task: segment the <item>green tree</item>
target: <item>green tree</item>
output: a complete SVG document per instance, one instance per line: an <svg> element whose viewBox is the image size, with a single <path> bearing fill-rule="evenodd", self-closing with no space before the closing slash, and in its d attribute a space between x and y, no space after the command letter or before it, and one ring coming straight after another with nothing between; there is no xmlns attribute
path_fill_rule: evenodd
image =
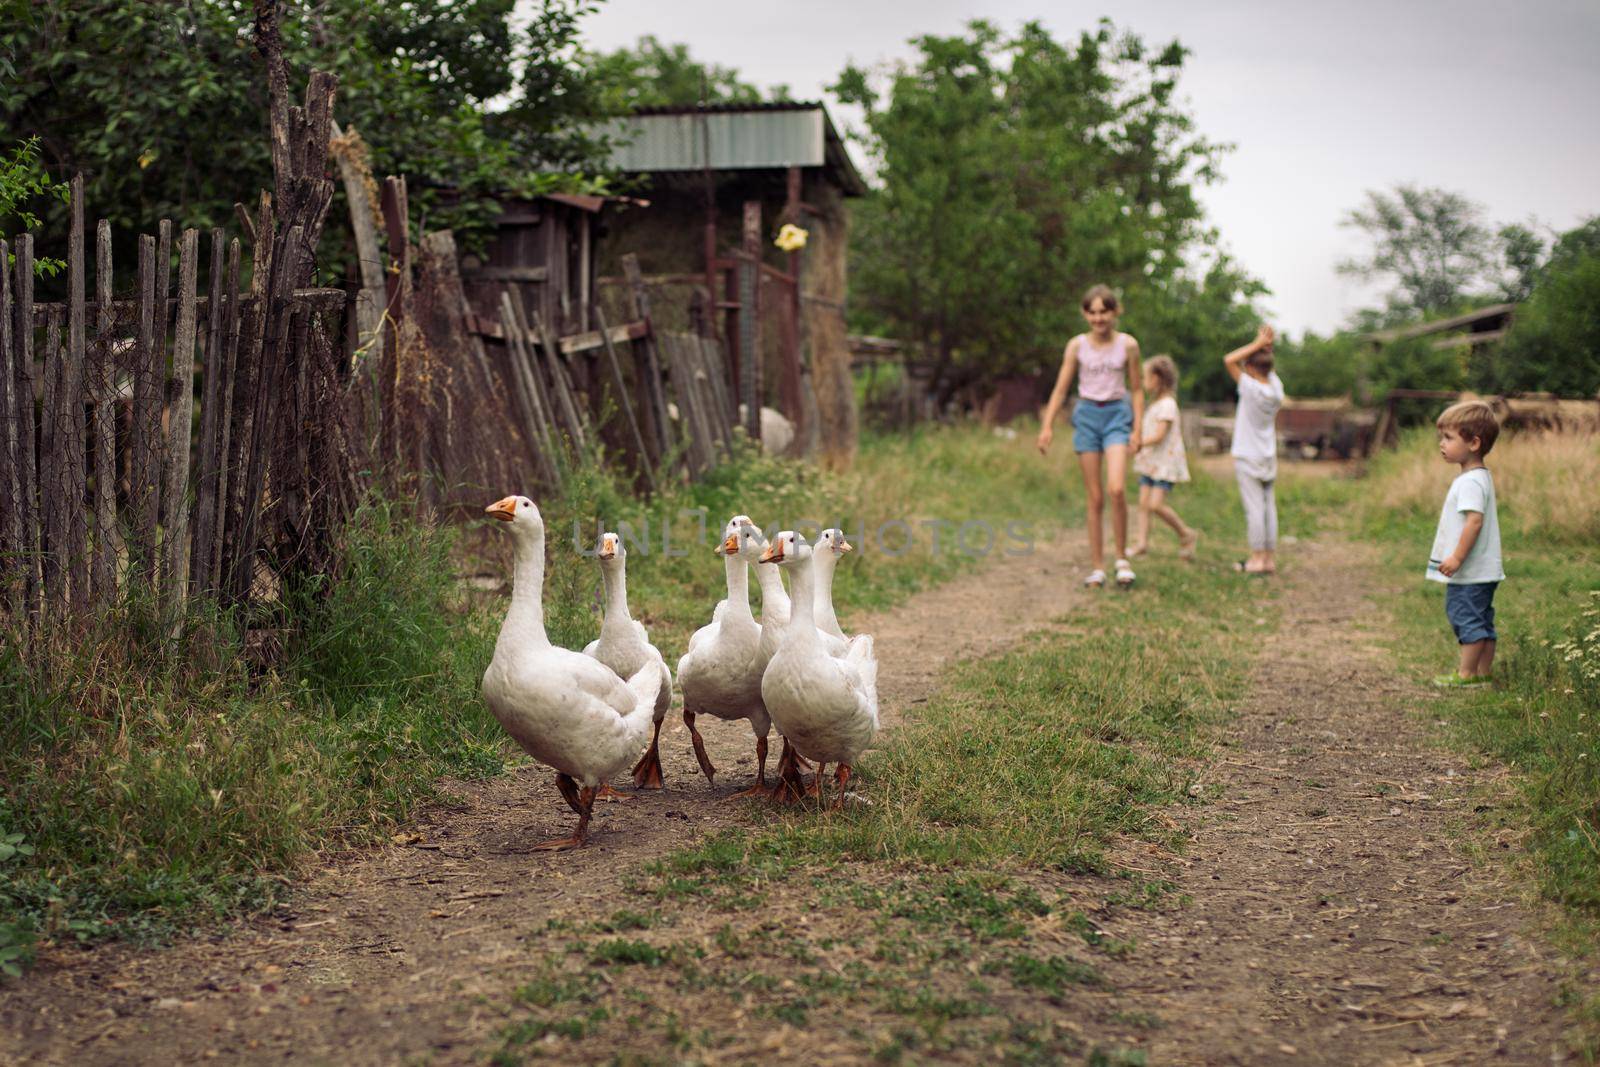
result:
<svg viewBox="0 0 1600 1067"><path fill-rule="evenodd" d="M1476 287L1492 260L1492 236L1480 206L1460 194L1441 189L1400 184L1390 194L1368 190L1365 204L1349 212L1341 224L1361 231L1371 243L1370 253L1339 264L1340 272L1366 280L1385 280L1392 286L1386 294L1386 316L1391 322L1453 310Z"/></svg>
<svg viewBox="0 0 1600 1067"><path fill-rule="evenodd" d="M108 217L122 240L164 216L184 226L220 226L232 219L232 205L271 185L265 77L251 37L252 5L244 0L194 0L181 4L141 0L35 0L0 22L0 62L12 71L0 92L0 113L9 136L39 136L45 164L57 179L84 172L90 215ZM280 20L291 73L302 78L312 67L331 71L341 78L335 113L343 124L356 126L372 148L375 172L408 175L414 210L434 222L482 222L487 195L504 190L531 191L542 183L579 184L598 148L572 122L598 106L578 62L577 23L593 6L586 0L543 0L525 32L512 30L513 0L412 0L404 4L377 4L364 0L298 0L281 4ZM64 230L61 208L52 208L43 221L51 234ZM490 116L490 101L510 100L503 114Z"/></svg>
<svg viewBox="0 0 1600 1067"><path fill-rule="evenodd" d="M1176 41L1155 49L1106 21L1064 44L1038 23L1028 23L1012 35L981 19L970 23L962 36L916 38L917 59L879 74L848 66L833 89L840 99L866 110L865 145L881 184L854 213L852 309L857 325L920 343L935 360L938 386L947 395L963 385L1022 370L1036 371L1055 360L1067 338L1082 328L1078 300L1088 285L1102 281L1122 289L1132 309L1180 272L1186 253L1209 238L1194 191L1195 183L1214 180L1221 147L1198 136L1175 94L1187 52Z"/></svg>
<svg viewBox="0 0 1600 1067"><path fill-rule="evenodd" d="M743 81L737 70L695 60L684 43L666 44L653 35L644 35L631 47L589 56L587 65L590 79L606 110L613 113L624 113L641 107L684 105L694 105L703 99L711 103L754 103L763 99L760 88Z"/></svg>
<svg viewBox="0 0 1600 1067"><path fill-rule="evenodd" d="M1217 255L1202 273L1183 268L1168 278L1135 285L1122 327L1139 338L1142 351L1150 355L1162 353L1172 355L1180 369L1180 391L1186 399L1202 401L1226 401L1236 396L1236 387L1222 364L1223 355L1252 338L1263 318L1254 301L1268 290L1225 255Z"/></svg>
<svg viewBox="0 0 1600 1067"><path fill-rule="evenodd" d="M38 138L30 138L15 146L8 155L0 155L0 235L36 229L41 221L32 208L41 199L67 200L70 196L69 189L60 182L55 182L39 165ZM40 256L34 259L34 274L41 277L53 276L66 265L62 259ZM9 260L15 261L14 253Z"/></svg>
<svg viewBox="0 0 1600 1067"><path fill-rule="evenodd" d="M1559 238L1548 264L1540 271L1529 299L1519 308L1507 338L1481 363L1480 386L1496 392L1540 391L1569 396L1593 396L1600 392L1600 215Z"/></svg>

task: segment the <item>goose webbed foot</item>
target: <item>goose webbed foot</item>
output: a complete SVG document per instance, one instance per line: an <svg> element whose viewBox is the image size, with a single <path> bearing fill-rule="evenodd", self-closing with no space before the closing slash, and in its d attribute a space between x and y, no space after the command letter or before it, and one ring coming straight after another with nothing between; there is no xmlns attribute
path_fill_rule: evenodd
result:
<svg viewBox="0 0 1600 1067"><path fill-rule="evenodd" d="M835 778L838 789L838 794L833 805L834 810L843 810L844 806L847 787L852 775L853 768L850 764L841 763L837 766Z"/></svg>
<svg viewBox="0 0 1600 1067"><path fill-rule="evenodd" d="M695 713L684 709L683 719L691 735L693 750L700 768L710 783L714 784L714 777L716 770L712 764L706 752L702 738L695 726Z"/></svg>
<svg viewBox="0 0 1600 1067"><path fill-rule="evenodd" d="M587 831L597 790L591 787L579 788L572 777L563 773L557 773L557 785L562 797L579 816L579 821L573 833L568 837L549 840L535 844L534 851L562 851L578 848L585 844L588 838Z"/></svg>
<svg viewBox="0 0 1600 1067"><path fill-rule="evenodd" d="M757 781L745 790L732 794L729 799L770 796L773 791L767 784L765 778L765 765L768 755L768 740L766 736L757 737L756 750L758 761L758 772Z"/></svg>
<svg viewBox="0 0 1600 1067"><path fill-rule="evenodd" d="M602 784L595 793L595 799L608 802L620 802L629 801L635 798L617 790L609 784Z"/></svg>
<svg viewBox="0 0 1600 1067"><path fill-rule="evenodd" d="M637 788L642 789L660 790L664 788L664 783L659 752L659 738L663 723L659 721L655 723L654 732L650 746L631 771Z"/></svg>
<svg viewBox="0 0 1600 1067"><path fill-rule="evenodd" d="M775 799L784 803L797 803L806 797L808 788L806 784L803 771L808 765L785 737L784 744L777 769L778 783L773 793Z"/></svg>

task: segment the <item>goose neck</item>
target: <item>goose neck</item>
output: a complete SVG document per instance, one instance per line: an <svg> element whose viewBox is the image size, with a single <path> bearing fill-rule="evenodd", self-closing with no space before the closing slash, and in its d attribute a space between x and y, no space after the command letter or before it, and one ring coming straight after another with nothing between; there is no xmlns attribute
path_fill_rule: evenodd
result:
<svg viewBox="0 0 1600 1067"><path fill-rule="evenodd" d="M762 596L762 609L763 619L770 617L781 617L790 606L790 598L783 585L779 567L770 565L757 565L755 569Z"/></svg>
<svg viewBox="0 0 1600 1067"><path fill-rule="evenodd" d="M744 617L753 619L749 605L748 582L748 563L736 554L730 554L725 557L725 565L729 610Z"/></svg>
<svg viewBox="0 0 1600 1067"><path fill-rule="evenodd" d="M538 528L516 538L516 555L511 602L497 645L497 651L509 642L512 647L524 647L528 645L548 646L542 602L542 588L544 573L544 531Z"/></svg>
<svg viewBox="0 0 1600 1067"><path fill-rule="evenodd" d="M605 593L605 611L602 630L628 625L631 620L628 607L626 588L625 563L619 559L614 566L601 567Z"/></svg>
<svg viewBox="0 0 1600 1067"><path fill-rule="evenodd" d="M792 565L791 609L788 627L788 632L815 636L816 631L814 615L815 579L812 560L808 558L799 558Z"/></svg>

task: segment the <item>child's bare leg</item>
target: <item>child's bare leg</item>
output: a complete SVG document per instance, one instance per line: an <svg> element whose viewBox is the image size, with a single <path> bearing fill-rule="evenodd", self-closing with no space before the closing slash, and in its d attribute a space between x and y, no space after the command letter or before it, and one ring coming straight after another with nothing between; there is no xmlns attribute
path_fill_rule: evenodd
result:
<svg viewBox="0 0 1600 1067"><path fill-rule="evenodd" d="M1489 676L1492 672L1492 665L1496 649L1496 641L1491 638L1477 643L1478 651L1474 667L1474 676L1481 677Z"/></svg>
<svg viewBox="0 0 1600 1067"><path fill-rule="evenodd" d="M1171 506L1166 503L1167 490L1159 487L1148 487L1150 491L1150 511L1160 518L1179 536L1180 540L1187 540L1190 530Z"/></svg>
<svg viewBox="0 0 1600 1067"><path fill-rule="evenodd" d="M1125 558L1127 553L1128 513L1126 497L1127 445L1108 445L1106 451L1107 482L1106 490L1110 505L1113 530L1118 559Z"/></svg>
<svg viewBox="0 0 1600 1067"><path fill-rule="evenodd" d="M1458 674L1463 678L1471 678L1477 676L1478 663L1484 642L1461 643L1460 648Z"/></svg>
<svg viewBox="0 0 1600 1067"><path fill-rule="evenodd" d="M1103 501L1104 494L1101 476L1101 453L1087 452L1078 454L1086 495L1086 512L1091 565L1091 570L1104 570L1104 536L1102 523Z"/></svg>
<svg viewBox="0 0 1600 1067"><path fill-rule="evenodd" d="M1129 549L1130 554L1135 555L1143 554L1148 548L1150 525L1151 499L1154 487L1142 484L1139 488L1139 507L1135 542Z"/></svg>

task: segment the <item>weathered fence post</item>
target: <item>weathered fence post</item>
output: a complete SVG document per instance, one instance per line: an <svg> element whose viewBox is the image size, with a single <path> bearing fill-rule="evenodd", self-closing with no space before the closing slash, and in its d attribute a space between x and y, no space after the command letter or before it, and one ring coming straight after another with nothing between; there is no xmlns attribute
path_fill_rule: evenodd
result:
<svg viewBox="0 0 1600 1067"><path fill-rule="evenodd" d="M609 333L609 325L601 308L596 304L594 309L611 378L639 457L639 466L652 493L656 490L650 454L641 431L628 393L614 345Z"/></svg>
<svg viewBox="0 0 1600 1067"><path fill-rule="evenodd" d="M761 442L760 420L763 391L759 327L759 289L761 218L761 202L752 200L744 203L742 253L739 266L739 344L741 367L741 398L746 407L744 425L751 441L759 446Z"/></svg>
<svg viewBox="0 0 1600 1067"><path fill-rule="evenodd" d="M71 183L71 222L68 263L69 284L68 339L61 389L58 395L65 435L60 442L65 455L66 485L62 488L60 505L64 510L65 553L70 585L68 600L74 611L85 612L91 605L91 593L87 535L87 479L85 445L84 389L86 368L84 185L81 173Z"/></svg>
<svg viewBox="0 0 1600 1067"><path fill-rule="evenodd" d="M36 445L35 392L33 362L34 291L33 286L34 259L32 234L23 234L18 239L16 249L16 283L14 300L18 325L15 332L16 372L12 394L20 400L18 431L18 472L22 493L19 504L22 523L22 550L24 554L24 598L27 614L37 616L42 590L41 561L41 526L38 487L38 454ZM0 258L0 270L4 270L4 261Z"/></svg>
<svg viewBox="0 0 1600 1067"><path fill-rule="evenodd" d="M169 418L165 479L162 490L163 510L166 517L162 546L161 602L170 620L181 612L186 599L188 533L189 529L188 484L192 427L194 358L197 324L197 282L198 230L189 227L181 234L177 322L174 335L172 375L176 387Z"/></svg>
<svg viewBox="0 0 1600 1067"><path fill-rule="evenodd" d="M644 282L636 253L627 253L622 258L622 266L631 298L631 317L644 323L647 335L634 344L637 372L644 387L647 414L657 443L657 460L665 455L671 446L665 398L663 392L661 370L647 287Z"/></svg>
<svg viewBox="0 0 1600 1067"><path fill-rule="evenodd" d="M117 597L117 574L119 553L116 508L116 492L118 477L115 443L116 380L115 323L110 222L102 218L97 224L96 257L97 335L90 383L94 431L95 527L93 561L93 585L95 598L102 607L112 605Z"/></svg>
<svg viewBox="0 0 1600 1067"><path fill-rule="evenodd" d="M14 313L9 270L10 244L0 238L0 607L15 612L21 603L23 554L22 507L24 488L20 476L20 398L15 395L16 374L13 368L14 341L12 331ZM24 324L18 329L27 329L32 324Z"/></svg>

